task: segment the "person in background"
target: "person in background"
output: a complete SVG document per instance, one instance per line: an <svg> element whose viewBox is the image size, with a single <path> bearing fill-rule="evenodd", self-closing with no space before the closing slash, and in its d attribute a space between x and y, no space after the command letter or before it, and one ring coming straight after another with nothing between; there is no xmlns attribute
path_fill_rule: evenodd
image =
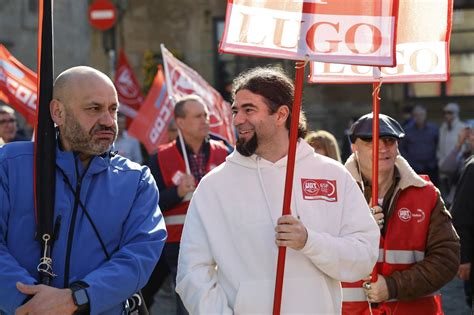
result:
<svg viewBox="0 0 474 315"><path fill-rule="evenodd" d="M451 211L453 218L453 223L460 237L461 247L461 264L458 271L457 276L464 281L464 289L467 303L472 309L473 295L473 273L472 266L474 255L474 200L473 195L474 179L474 155L471 155L467 160L461 176L458 182L454 200L451 207ZM474 145L474 132L471 132L470 137L471 144Z"/></svg>
<svg viewBox="0 0 474 315"><path fill-rule="evenodd" d="M344 129L344 133L343 138L341 142L341 157L342 161L346 161L348 157L352 154L351 143L349 137L349 132L350 128L354 122L358 119L358 115L357 117L352 117L348 120L346 124L346 128Z"/></svg>
<svg viewBox="0 0 474 315"><path fill-rule="evenodd" d="M186 216L190 197L203 176L223 162L228 154L228 150L222 142L209 139L209 122L208 111L203 100L199 96L189 95L177 101L174 110L174 120L181 133L185 149L181 145L181 137L167 144L161 145L158 149L157 154L151 156L148 164L160 190L160 199L159 203L164 215L168 233L168 238L163 252L163 256L170 270L174 283L176 283L177 265L182 231ZM186 310L178 296L177 299L177 314L187 314ZM183 152L183 150L189 162L190 173L187 173ZM154 279L150 279L148 286L154 286Z"/></svg>
<svg viewBox="0 0 474 315"><path fill-rule="evenodd" d="M168 139L168 143L171 142L177 138L178 134L178 127L177 127L174 119L171 119L168 125L167 133Z"/></svg>
<svg viewBox="0 0 474 315"><path fill-rule="evenodd" d="M0 138L6 143L17 141L23 141L27 140L26 137L21 136L18 132L17 120L15 114L15 110L7 105L0 105Z"/></svg>
<svg viewBox="0 0 474 315"><path fill-rule="evenodd" d="M339 314L341 307L340 280L354 280L369 273L378 253L379 232L361 193L353 179L340 163L319 154L303 139L306 132L304 116L294 118L300 121L296 154L294 195L291 215L281 215L283 201L294 87L290 78L280 68L255 68L239 75L234 81L233 123L238 133L236 149L223 164L203 178L192 199L186 219L180 251L176 290L191 314L272 314L278 246L287 248L281 312L285 314Z"/></svg>
<svg viewBox="0 0 474 315"><path fill-rule="evenodd" d="M118 113L118 135L116 140L114 143L114 150L117 150L117 153L139 164L142 164L143 160L139 141L136 139L128 135L126 128L127 119L125 115Z"/></svg>
<svg viewBox="0 0 474 315"><path fill-rule="evenodd" d="M413 112L413 106L411 105L407 105L403 106L401 114L401 126L405 129L410 125L414 123Z"/></svg>
<svg viewBox="0 0 474 315"><path fill-rule="evenodd" d="M416 105L413 110L413 123L406 125L404 129L405 131L405 137L400 142L399 148L401 155L405 158L416 173L428 175L435 186L438 186L438 168L437 157L436 155L439 135L438 128L434 123L427 122L427 110L421 105Z"/></svg>
<svg viewBox="0 0 474 315"><path fill-rule="evenodd" d="M474 126L465 125L467 126L459 132L457 143L443 161L443 162L440 166L440 171L447 175L450 180L451 184L448 188L446 199L445 197L446 204L451 205L453 201L457 186L458 181L463 171L467 161L474 153Z"/></svg>
<svg viewBox="0 0 474 315"><path fill-rule="evenodd" d="M444 116L444 121L441 126L439 132L439 140L437 154L439 169L444 164L446 159L457 143L459 134L466 126L459 118L460 109L458 103L449 103L443 108ZM451 186L454 185L456 180L448 174L441 171L439 174L440 184L440 189L445 200L448 195Z"/></svg>
<svg viewBox="0 0 474 315"><path fill-rule="evenodd" d="M376 267L377 279L364 278L365 284L343 284L344 296L343 314L368 314L372 302L384 314L442 314L441 297L437 291L455 276L459 265L459 239L452 225L450 214L445 207L438 190L426 176L417 175L408 163L398 152L398 142L405 136L404 131L397 121L387 115L379 114L379 128L378 195L375 205L371 210L379 225L382 236L378 261ZM346 163L346 167L359 184L369 204L372 204L372 128L373 114L369 113L358 119L353 125L350 131L353 153Z"/></svg>
<svg viewBox="0 0 474 315"><path fill-rule="evenodd" d="M329 132L324 130L321 130L308 133L305 138L306 142L311 145L314 149L316 153L327 156L337 161L342 163L338 144L336 138Z"/></svg>

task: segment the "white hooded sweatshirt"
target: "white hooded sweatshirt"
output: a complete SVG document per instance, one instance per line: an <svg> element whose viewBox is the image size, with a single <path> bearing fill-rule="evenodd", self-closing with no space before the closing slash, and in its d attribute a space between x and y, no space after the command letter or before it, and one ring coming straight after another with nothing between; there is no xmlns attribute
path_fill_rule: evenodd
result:
<svg viewBox="0 0 474 315"><path fill-rule="evenodd" d="M202 179L193 197L187 214L180 248L176 289L190 314L272 314L278 248L275 243L275 227L282 210L287 157L273 163L256 156L245 157L235 151L219 166ZM281 314L340 314L342 295L340 281L356 281L369 275L378 257L379 229L370 213L366 202L359 188L347 170L339 163L316 153L303 139L298 143L291 205L292 215L300 218L309 233L304 249L298 250L287 248Z"/></svg>

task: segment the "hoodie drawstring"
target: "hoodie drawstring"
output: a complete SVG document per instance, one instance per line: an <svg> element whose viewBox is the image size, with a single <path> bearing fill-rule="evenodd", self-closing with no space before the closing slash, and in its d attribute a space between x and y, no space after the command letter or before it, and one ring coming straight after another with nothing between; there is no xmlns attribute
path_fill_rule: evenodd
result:
<svg viewBox="0 0 474 315"><path fill-rule="evenodd" d="M263 192L264 198L267 206L268 212L269 213L271 214L272 210L270 204L269 199L267 195L263 181L263 179L260 168L260 164L259 164L261 157L257 156L256 158L257 166L257 170L259 182L261 188Z"/></svg>

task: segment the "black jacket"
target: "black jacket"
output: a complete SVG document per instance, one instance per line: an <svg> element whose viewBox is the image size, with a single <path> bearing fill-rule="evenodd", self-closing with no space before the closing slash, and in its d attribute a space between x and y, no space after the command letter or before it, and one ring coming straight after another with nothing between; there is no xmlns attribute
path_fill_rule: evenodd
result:
<svg viewBox="0 0 474 315"><path fill-rule="evenodd" d="M451 212L453 216L453 223L460 237L461 249L461 264L466 263L473 262L473 252L474 248L473 244L474 234L474 199L472 195L473 194L474 180L474 156L472 156L467 160L465 168L458 183L456 192L453 203L451 208ZM473 274L471 269L471 283L473 278Z"/></svg>

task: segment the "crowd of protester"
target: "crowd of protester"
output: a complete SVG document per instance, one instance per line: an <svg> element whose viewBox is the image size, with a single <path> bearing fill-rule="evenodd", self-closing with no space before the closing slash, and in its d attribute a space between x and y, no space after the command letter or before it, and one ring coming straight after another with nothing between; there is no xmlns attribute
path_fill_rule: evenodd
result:
<svg viewBox="0 0 474 315"><path fill-rule="evenodd" d="M450 103L443 107L444 119L440 127L428 119L429 112L425 106L405 107L399 123L390 117L382 115L381 128L381 150L393 151L394 156L386 157L394 160L386 188L379 175L379 183L390 198L398 198L394 190L402 179L410 174L414 187L430 187L425 195L437 195L433 209L439 212L438 217L445 216L443 223L449 229L451 215L460 240L460 264L456 275L465 282L466 303L472 307L472 275L471 271L472 253L474 201L470 193L474 182L474 124L470 120L467 124L461 120L459 104ZM207 110L201 98L192 96L182 100L175 109L173 122L169 127L169 143L161 145L154 154L148 155L139 141L127 134L126 116L118 114L118 135L112 150L121 155L139 164L148 166L157 184L160 195L159 204L168 229L168 239L161 257L147 285L143 291L148 307L153 305L154 296L167 279L171 279L173 289L176 282L181 236L189 201L200 181L206 174L223 162L231 151L227 143L211 138ZM383 198L374 204L370 198L371 184L369 178L370 168L367 162L371 159L369 154L365 159L362 154L369 153L372 139L371 131L366 133L360 128L368 128L372 118L368 116L352 119L339 143L333 134L324 130L310 131L304 139L313 149L315 154L326 156L346 166L356 180L365 196L382 234L387 232L387 215L389 203ZM411 284L412 289L408 290L403 281L386 274L382 282L363 279L364 298L372 304L395 298L417 299L438 289L435 284L428 289ZM31 135L17 124L18 114L8 105L0 105L0 144L23 140L31 140ZM188 314L180 296L173 294L169 297L176 301L176 314ZM427 253L440 244L431 230L427 235ZM456 245L445 245L454 257L446 257L455 263ZM451 279L451 272L447 272L436 284L444 284ZM446 236L444 242L456 242L456 233ZM433 285L434 275L425 274L420 276L411 276L413 280L428 276ZM355 299L348 304L343 300L345 307L354 307ZM189 172L182 172L186 159L188 164ZM412 263L423 265L423 259ZM243 156L248 148L242 146ZM414 173L428 177L419 177ZM350 283L344 289L352 287ZM441 267L436 267L435 274Z"/></svg>

